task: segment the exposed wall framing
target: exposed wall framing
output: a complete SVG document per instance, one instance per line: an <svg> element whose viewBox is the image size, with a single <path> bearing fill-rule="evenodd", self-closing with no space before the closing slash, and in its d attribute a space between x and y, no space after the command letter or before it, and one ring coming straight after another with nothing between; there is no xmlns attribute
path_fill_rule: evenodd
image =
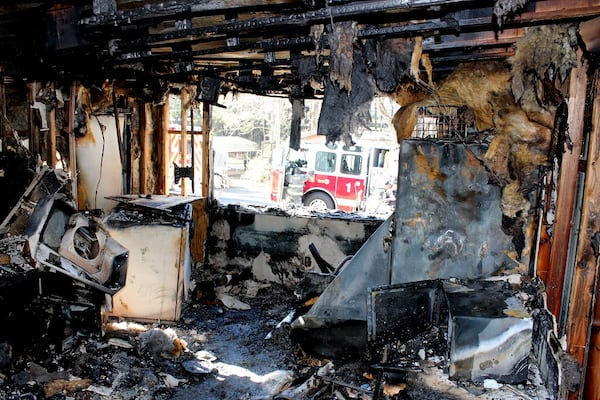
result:
<svg viewBox="0 0 600 400"><path fill-rule="evenodd" d="M563 153L557 190L556 208L557 212L553 232L547 280L548 308L555 316L559 316L565 276L569 241L571 230L571 224L575 202L577 178L583 139L584 117L587 83L587 62L583 62L581 49L579 50L577 66L571 71L570 78L568 100L568 116L569 135L573 144L572 149Z"/></svg>
<svg viewBox="0 0 600 400"><path fill-rule="evenodd" d="M566 331L568 344L568 350L579 362L583 367L585 386L584 391L586 399L600 399L600 330L597 299L598 264L600 260L600 109L600 100L597 96L600 92L600 83L598 73L596 73L592 89L594 93L592 117L592 129L588 145L587 162L580 235L577 245L576 263L573 276L567 319Z"/></svg>

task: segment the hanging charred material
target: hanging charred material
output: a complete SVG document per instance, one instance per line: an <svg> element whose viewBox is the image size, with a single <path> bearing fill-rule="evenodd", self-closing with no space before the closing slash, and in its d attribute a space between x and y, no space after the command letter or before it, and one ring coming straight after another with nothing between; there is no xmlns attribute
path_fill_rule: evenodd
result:
<svg viewBox="0 0 600 400"><path fill-rule="evenodd" d="M356 34L356 24L350 21L333 24L329 38L329 45L331 50L329 71L321 113L319 118L318 133L327 136L327 142L336 142L341 138L347 146L354 144L352 137L353 128L357 127L361 121L368 117L368 111L366 107L374 95L374 86L369 78L364 60L360 51L355 48Z"/></svg>
<svg viewBox="0 0 600 400"><path fill-rule="evenodd" d="M356 23L351 21L344 21L344 22L333 24L331 33L329 36L329 43L331 51L330 62L330 72L329 74L330 80L338 85L340 89L345 89L349 94L352 90L352 76L353 72L354 44L356 40Z"/></svg>
<svg viewBox="0 0 600 400"><path fill-rule="evenodd" d="M564 82L572 68L576 66L577 32L577 25L571 24L556 25L527 28L525 36L517 42L515 54L508 59L512 71L511 88L515 100L527 114L528 118L548 128L552 128L556 109L563 99L554 86L555 82Z"/></svg>
<svg viewBox="0 0 600 400"><path fill-rule="evenodd" d="M512 17L524 7L530 0L497 0L494 5L493 14L496 19L499 26L501 26L505 22Z"/></svg>
<svg viewBox="0 0 600 400"><path fill-rule="evenodd" d="M351 82L352 91L349 92L328 79L318 124L318 134L327 136L326 142L335 142L341 139L347 145L353 145L352 133L370 119L369 110L370 102L375 93L375 86L372 78L368 73L364 58L359 50L354 50L354 60Z"/></svg>
<svg viewBox="0 0 600 400"><path fill-rule="evenodd" d="M295 98L291 99L292 107L292 113L290 131L290 138L289 147L296 150L300 149L301 135L301 124L304 113L304 101L300 99Z"/></svg>
<svg viewBox="0 0 600 400"><path fill-rule="evenodd" d="M375 80L378 90L389 93L395 89L404 76L407 68L411 62L411 56L413 49L413 44L411 39L400 38L382 40L380 39L369 39L365 46L365 55L370 70Z"/></svg>
<svg viewBox="0 0 600 400"><path fill-rule="evenodd" d="M319 120L318 134L327 136L327 142L334 142L342 138L345 144L353 143L351 135L359 130L370 118L368 105L377 92L393 92L405 77L415 49L415 41L403 38L387 39L369 39L363 48L356 45L355 25L347 23L336 25L328 38L331 50L329 79L327 79L322 109ZM313 68L302 68L303 83L316 81L316 68L313 64ZM416 75L421 58L417 54L416 65Z"/></svg>

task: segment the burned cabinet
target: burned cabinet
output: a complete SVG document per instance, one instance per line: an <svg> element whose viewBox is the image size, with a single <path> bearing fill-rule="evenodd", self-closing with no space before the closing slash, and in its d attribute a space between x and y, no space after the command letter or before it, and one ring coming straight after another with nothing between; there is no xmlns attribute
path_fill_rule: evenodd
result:
<svg viewBox="0 0 600 400"><path fill-rule="evenodd" d="M154 196L147 198L121 196L113 199L121 202L107 216L104 221L111 235L129 250L129 261L127 279L124 288L113 297L112 308L107 315L147 321L177 321L180 317L182 304L186 297L191 274L191 258L189 248L191 224L192 202L198 200L177 196Z"/></svg>
<svg viewBox="0 0 600 400"><path fill-rule="evenodd" d="M533 319L529 309L519 297L519 292L505 281L485 280L432 280L391 285L371 289L369 298L368 327L369 351L376 360L391 365L413 365L420 360L417 353L411 350L412 343L416 342L416 349L425 349L424 354L434 354L447 361L443 364L452 379L482 382L486 379L494 379L499 382L513 384L527 382L532 344Z"/></svg>

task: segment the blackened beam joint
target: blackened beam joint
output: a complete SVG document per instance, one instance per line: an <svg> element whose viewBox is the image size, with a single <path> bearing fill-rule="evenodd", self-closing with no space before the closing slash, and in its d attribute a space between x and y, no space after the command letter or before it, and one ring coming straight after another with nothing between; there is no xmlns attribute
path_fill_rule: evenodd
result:
<svg viewBox="0 0 600 400"><path fill-rule="evenodd" d="M189 29L148 36L130 41L129 44L142 44L155 43L177 39L218 35L223 34L244 32L285 27L292 25L301 26L307 26L317 23L328 22L334 19L341 19L356 16L394 11L414 11L427 8L458 3L468 3L472 0L451 0L447 1L435 0L428 1L424 0L378 0L374 1L360 1L338 6L300 13L283 15L261 18L255 18L244 21L235 21L214 26ZM81 25L93 25L83 19Z"/></svg>
<svg viewBox="0 0 600 400"><path fill-rule="evenodd" d="M142 54L138 52L130 53L123 53L121 57L115 61L116 64L129 63L140 61L157 60L178 58L199 57L206 55L219 54L230 52L237 52L247 50L254 50L273 51L287 49L314 47L313 38L309 37L293 37L291 38L269 39L262 40L252 43L244 44L200 50L175 51L170 53Z"/></svg>
<svg viewBox="0 0 600 400"><path fill-rule="evenodd" d="M238 9L263 11L267 7L271 9L279 4L270 2L272 0L255 0L250 4L240 4L239 2L225 3L221 0L181 0L179 1L170 1L166 3L147 4L139 8L119 10L113 13L105 13L84 18L80 22L80 24L98 27L104 27L109 28L117 25L134 23L146 21L162 21L176 18L181 15L200 14L205 15L209 13L215 14L215 10L234 10Z"/></svg>
<svg viewBox="0 0 600 400"><path fill-rule="evenodd" d="M217 47L208 49L192 51L175 51L171 53L160 53L152 54L148 52L144 53L137 51L129 53L123 52L121 57L115 62L119 64L123 62L131 63L132 62L150 60L154 59L158 60L176 57L200 57L206 55L218 54L230 52L235 52L247 50L262 50L266 51L285 50L302 47L305 48L314 48L314 39L309 36L297 36L297 37L260 40L256 42L224 47ZM380 36L408 36L418 32L422 34L428 32L458 32L461 27L479 27L490 26L491 20L490 18L487 24L479 19L478 20L458 21L452 18L441 20L397 26L379 27L359 29L356 36L361 39ZM118 47L122 47L121 43L118 43ZM323 39L327 40L326 34Z"/></svg>

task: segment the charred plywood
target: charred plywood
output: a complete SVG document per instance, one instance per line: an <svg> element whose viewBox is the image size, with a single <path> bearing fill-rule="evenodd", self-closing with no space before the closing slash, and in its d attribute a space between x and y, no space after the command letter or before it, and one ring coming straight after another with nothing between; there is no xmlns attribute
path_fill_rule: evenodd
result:
<svg viewBox="0 0 600 400"><path fill-rule="evenodd" d="M401 146L398 189L394 236L392 242L392 259L391 284L424 280L454 277L472 279L490 276L502 271L513 270L524 272L523 260L517 260L513 238L502 231L503 219L501 208L501 188L490 182L490 175L480 160L487 149L483 144L466 144L455 142L435 142L419 140L404 140Z"/></svg>

